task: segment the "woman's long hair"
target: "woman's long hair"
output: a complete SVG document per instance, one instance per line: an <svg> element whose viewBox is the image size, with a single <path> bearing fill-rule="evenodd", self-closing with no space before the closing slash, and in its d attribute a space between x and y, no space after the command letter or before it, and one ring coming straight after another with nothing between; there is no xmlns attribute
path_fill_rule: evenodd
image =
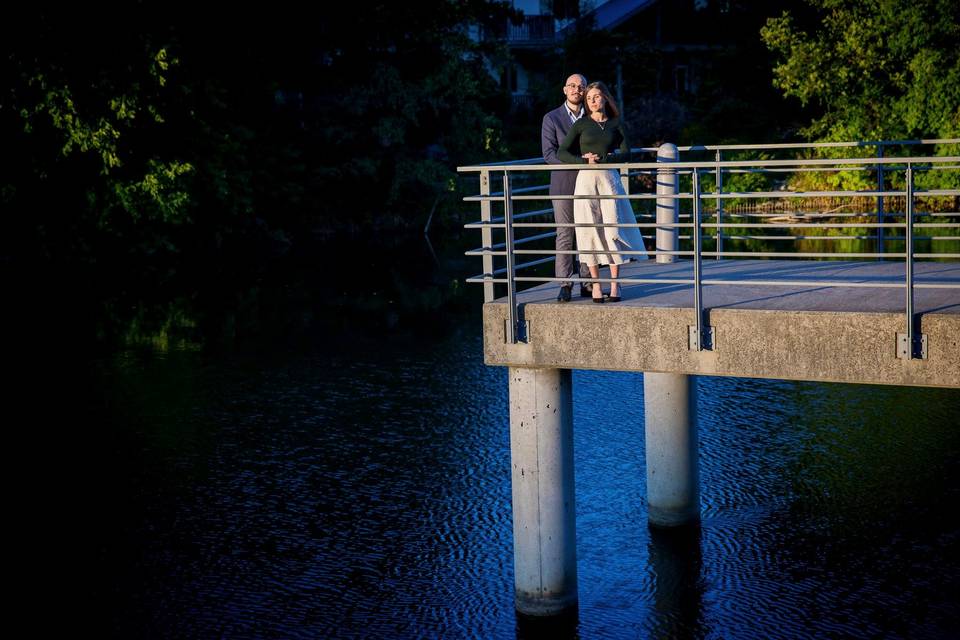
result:
<svg viewBox="0 0 960 640"><path fill-rule="evenodd" d="M609 91L604 83L599 81L588 84L584 93L584 100L586 103L586 94L592 89L597 89L603 97L605 102L605 112L608 117L620 117L620 112L619 107L612 97Z"/></svg>

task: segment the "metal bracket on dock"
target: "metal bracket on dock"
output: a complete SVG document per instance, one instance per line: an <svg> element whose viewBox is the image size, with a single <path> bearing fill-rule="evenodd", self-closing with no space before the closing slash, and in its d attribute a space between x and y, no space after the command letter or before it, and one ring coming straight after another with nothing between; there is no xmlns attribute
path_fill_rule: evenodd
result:
<svg viewBox="0 0 960 640"><path fill-rule="evenodd" d="M530 322L526 319L517 322L515 332L511 332L510 327L512 321L508 318L504 318L504 342L510 344L521 343L527 343L530 333Z"/></svg>
<svg viewBox="0 0 960 640"><path fill-rule="evenodd" d="M715 335L713 326L703 326L702 336L698 336L698 329L696 325L688 325L688 349L698 351L707 350L712 351L715 343Z"/></svg>
<svg viewBox="0 0 960 640"><path fill-rule="evenodd" d="M908 333L897 333L897 350L896 354L898 359L927 359L928 355L928 342L926 333L914 337L913 345L910 344L910 338Z"/></svg>

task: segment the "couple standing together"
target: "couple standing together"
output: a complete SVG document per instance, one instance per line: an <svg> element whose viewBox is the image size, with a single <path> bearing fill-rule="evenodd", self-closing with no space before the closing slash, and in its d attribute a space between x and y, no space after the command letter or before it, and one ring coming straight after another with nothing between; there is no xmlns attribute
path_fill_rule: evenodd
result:
<svg viewBox="0 0 960 640"><path fill-rule="evenodd" d="M636 224L629 200L602 198L610 195L626 195L618 171L607 169L586 169L578 171L551 171L550 195L592 195L600 198L552 200L556 224L575 223L582 226L557 228L556 251L573 251L575 237L579 258L579 274L582 279L593 279L594 283L580 284L580 296L592 298L595 303L620 302L619 265L631 259L647 259L646 254L623 256L620 251L645 251L640 231L634 227L598 226L602 224ZM588 83L583 75L575 74L568 78L563 88L566 103L544 115L541 134L543 158L547 164L594 164L630 162L630 150L617 106L603 82ZM555 277L566 279L578 276L573 253L556 255ZM609 265L611 282L609 295L605 296L598 281L600 265ZM562 281L557 301L566 302L571 300L572 281Z"/></svg>

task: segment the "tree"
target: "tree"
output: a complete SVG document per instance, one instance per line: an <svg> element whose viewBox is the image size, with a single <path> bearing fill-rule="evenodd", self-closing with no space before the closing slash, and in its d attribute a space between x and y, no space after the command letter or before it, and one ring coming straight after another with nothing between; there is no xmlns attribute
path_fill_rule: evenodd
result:
<svg viewBox="0 0 960 640"><path fill-rule="evenodd" d="M768 21L761 33L767 47L781 57L774 69L774 84L788 96L798 98L803 105L815 108L820 113L803 132L811 138L825 141L897 139L927 137L949 138L960 136L960 19L960 3L956 0L919 0L907 3L895 0L807 0L815 10L819 25L804 30L789 12Z"/></svg>
<svg viewBox="0 0 960 640"><path fill-rule="evenodd" d="M319 15L291 3L276 3L267 11L198 12L188 3L142 0L93 11L83 6L28 5L1 22L0 107L0 202L4 214L0 256L4 272L45 305L23 304L57 326L58 309L70 309L69 318L99 314L96 307L127 311L182 297L211 300L224 308L250 297L281 257L325 255L319 240L346 229L363 231L363 239L389 240L388 225L420 229L438 194L450 190L457 165L503 155L495 92L468 29L506 6L477 0L434 0L424 3L325 8Z"/></svg>

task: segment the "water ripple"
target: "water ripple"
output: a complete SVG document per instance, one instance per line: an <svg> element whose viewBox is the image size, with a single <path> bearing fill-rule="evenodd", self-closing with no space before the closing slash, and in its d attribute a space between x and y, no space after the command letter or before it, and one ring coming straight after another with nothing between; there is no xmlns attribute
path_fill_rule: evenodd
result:
<svg viewBox="0 0 960 640"><path fill-rule="evenodd" d="M354 353L275 353L268 367L261 359L208 363L195 353L172 354L144 365L125 357L109 381L116 394L109 418L125 439L101 461L124 479L115 492L127 509L113 513L106 545L116 634L131 637L515 638L509 438L505 370L483 366L480 340L470 333L426 347L420 344L381 345ZM690 535L665 535L646 526L642 374L577 370L573 377L580 616L574 634L582 638L687 638L950 637L960 632L960 610L950 595L958 587L960 531L950 518L960 495L960 392L925 389L905 389L724 378L698 378L702 528ZM157 380L192 381L173 404L156 391Z"/></svg>

